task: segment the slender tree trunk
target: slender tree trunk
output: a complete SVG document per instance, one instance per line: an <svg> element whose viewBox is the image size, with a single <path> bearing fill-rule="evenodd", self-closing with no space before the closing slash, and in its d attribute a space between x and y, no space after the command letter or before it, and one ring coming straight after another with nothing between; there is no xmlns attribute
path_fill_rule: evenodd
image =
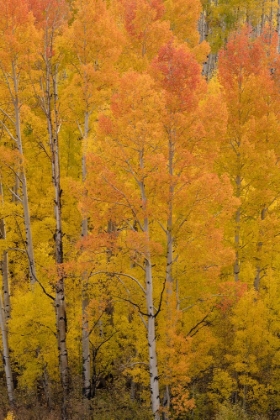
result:
<svg viewBox="0 0 280 420"><path fill-rule="evenodd" d="M20 178L22 190L22 201L24 213L24 219L26 239L26 250L28 259L30 278L32 286L36 281L36 274L34 252L30 218L29 203L28 197L27 182L26 178L25 169L21 168ZM14 96L13 100L15 119L16 143L21 157L23 158L24 155L23 150L21 131L20 104L19 101L19 95L18 76L16 73L16 63L13 63L12 68L13 72L13 76Z"/></svg>
<svg viewBox="0 0 280 420"><path fill-rule="evenodd" d="M31 285L33 285L36 281L36 274L34 252L31 225L29 205L27 183L25 169L23 166L24 156L21 131L21 122L19 92L19 72L16 59L14 59L11 64L12 68L11 73L7 74L2 69L4 78L7 82L7 87L11 94L10 99L12 103L14 116L9 119L13 122L14 127L13 128L15 134L12 133L7 126L3 123L4 128L10 137L15 143L20 155L22 167L20 169L18 174L16 174L15 185L13 193L13 198L15 202L20 201L22 202L23 208L25 232L25 242L26 252L28 260L29 274ZM4 297L4 303L6 307L5 295ZM22 193L19 192L21 186ZM4 110L2 114L6 115Z"/></svg>
<svg viewBox="0 0 280 420"><path fill-rule="evenodd" d="M2 255L1 267L2 273L2 281L4 297L4 305L3 302L2 295L2 291L0 291L0 323L2 339L3 355L4 368L5 372L7 388L8 397L11 408L14 406L15 402L13 380L10 360L10 356L8 342L8 330L7 321L10 317L10 300L8 280L8 252L4 251ZM0 239L6 239L6 234L5 223L2 218L0 221ZM0 194L3 198L2 184L0 180Z"/></svg>
<svg viewBox="0 0 280 420"><path fill-rule="evenodd" d="M3 288L3 303L4 307L5 319L7 321L10 319L11 315L10 294L9 282L8 267L8 252L4 250L2 260L2 268Z"/></svg>
<svg viewBox="0 0 280 420"><path fill-rule="evenodd" d="M158 369L157 362L156 339L155 317L154 310L153 285L152 265L150 252L147 246L145 254L145 270L146 292L146 300L148 319L148 327L147 325L148 337L149 364L150 380L150 391L153 415L155 420L160 420L160 415L159 411L160 407L159 382ZM144 183L143 181L139 182L139 183L143 205L143 210L146 214L147 206L147 201ZM144 220L143 231L147 237L147 243L149 243L149 219L145 213ZM143 154L143 150L140 153L140 167L144 169Z"/></svg>
<svg viewBox="0 0 280 420"><path fill-rule="evenodd" d="M206 40L207 32L207 26L206 15L206 11L202 11L200 15L200 18L198 24L198 28L200 36L200 43Z"/></svg>
<svg viewBox="0 0 280 420"><path fill-rule="evenodd" d="M43 376L43 385L46 401L47 406L50 410L52 407L52 401L50 388L49 383L49 377L47 369L47 368L46 364L44 367Z"/></svg>
<svg viewBox="0 0 280 420"><path fill-rule="evenodd" d="M208 56L207 61L204 67L203 73L206 77L208 81L211 77L215 69L217 64L217 60L218 56L217 53L212 53L211 51Z"/></svg>
<svg viewBox="0 0 280 420"><path fill-rule="evenodd" d="M262 5L262 13L260 25L260 32L259 36L262 32L263 34L263 31L265 23L265 9L264 11L265 5L265 0L263 0Z"/></svg>
<svg viewBox="0 0 280 420"><path fill-rule="evenodd" d="M145 259L146 290L146 299L148 315L148 337L149 359L150 385L150 390L152 406L153 415L155 420L159 420L160 418L159 410L160 406L159 385L159 381L157 361L156 342L155 319L154 312L153 291L153 287L152 266L150 256L148 252ZM148 233L148 221L146 218L145 224L146 226L144 231Z"/></svg>
<svg viewBox="0 0 280 420"><path fill-rule="evenodd" d="M58 135L60 127L58 113L57 70L57 65L53 66L50 60L46 55L45 59L46 67L46 83L45 114L46 114L51 154L52 172L52 180L54 188L54 209L56 226L54 235L55 245L55 258L57 266L57 280L55 288L56 293L55 300L55 304L57 331L60 373L63 392L63 398L62 415L64 420L68 419L67 407L68 405L69 383L69 373L68 356L66 340L67 336L67 324L65 298L65 273L62 265L64 261L63 252L62 208L62 204L61 200L62 192L60 184L59 142Z"/></svg>
<svg viewBox="0 0 280 420"><path fill-rule="evenodd" d="M3 350L3 357L4 367L6 379L8 396L9 402L11 407L13 407L15 403L14 392L13 380L11 367L9 349L8 342L8 338L7 325L5 321L5 313L3 305L2 296L2 294L0 294L0 318L1 330Z"/></svg>
<svg viewBox="0 0 280 420"><path fill-rule="evenodd" d="M207 12L207 5L205 11L204 9L201 13L198 25L198 28L200 36L200 43L207 40L208 35L208 31ZM211 59L211 52L207 57L205 62L203 63L202 74L208 79L210 76L209 66L209 62Z"/></svg>
<svg viewBox="0 0 280 420"><path fill-rule="evenodd" d="M168 322L171 323L172 315L171 301L173 293L173 275L172 271L173 265L173 255L174 251L173 246L174 242L173 233L173 205L174 187L173 182L174 148L174 144L176 133L170 132L168 142L169 156L168 167L170 178L169 193L168 214L166 230L167 251L166 260L166 283L167 297L166 301L167 309L167 314ZM166 410L163 414L163 420L168 420L169 416L168 412L170 407L170 387L169 383L167 383L164 394L163 405ZM169 335L167 330L167 347L171 346ZM167 382L168 380L168 372L167 374ZM167 359L167 365L169 362Z"/></svg>
<svg viewBox="0 0 280 420"><path fill-rule="evenodd" d="M206 9L202 11L200 18L198 27L200 35L200 43L204 41L207 41L208 36L211 32L212 31L211 27L208 23L208 14L207 16L208 10L208 6L206 2L205 8ZM209 55L208 55L206 60L203 64L202 74L206 77L208 81L211 77L216 67L217 59L217 53L214 53L210 51Z"/></svg>
<svg viewBox="0 0 280 420"><path fill-rule="evenodd" d="M4 298L3 300L5 316L5 323L9 318L10 320L10 314L11 310L10 301L9 279L8 272L8 253L6 250L3 252L2 261L2 274L3 284L2 283L3 290L3 294ZM0 219L0 239L6 239L6 232L5 223L4 219ZM3 201L3 192L2 183L0 179L0 196L2 196L2 203Z"/></svg>
<svg viewBox="0 0 280 420"><path fill-rule="evenodd" d="M12 189L12 201L15 203L19 203L21 201L20 198L20 174L16 174L15 177L15 183L13 188Z"/></svg>

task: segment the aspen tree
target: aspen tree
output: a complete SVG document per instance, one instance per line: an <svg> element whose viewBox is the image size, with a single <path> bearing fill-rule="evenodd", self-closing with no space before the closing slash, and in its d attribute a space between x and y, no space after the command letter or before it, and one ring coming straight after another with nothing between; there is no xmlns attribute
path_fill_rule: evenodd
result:
<svg viewBox="0 0 280 420"><path fill-rule="evenodd" d="M208 171L208 167L201 156L197 159L186 147L188 142L183 137L192 120L189 106L196 108L197 98L190 95L191 86L199 85L201 76L193 67L193 59L186 49L177 49L172 45L168 45L160 51L160 58L155 64L158 74L158 83L153 81L147 74L140 75L130 72L122 77L118 91L112 98L111 110L99 117L100 129L95 146L88 155L89 168L85 186L88 194L82 198L82 211L90 216L95 228L84 244L85 250L93 241L92 249L100 243L100 252L102 252L102 241L110 232L103 233L109 217L113 220L115 225L114 240L112 256L106 264L106 269L111 278L120 281L128 295L127 299L147 322L147 352L149 352L150 394L154 416L156 416L159 409L159 385L158 374L165 379L161 372L174 365L174 359L166 366L157 367L158 351L162 354L162 366L166 360L166 328L172 324L165 316L166 312L164 294L164 285L169 282L168 287L173 288L173 274L167 271L166 250L172 251L168 242L166 228L170 215L169 199L176 203L176 218L172 227L176 235L176 249L182 260L190 259L196 248L202 265L206 264L205 255L201 256L201 247L206 251L207 245L201 243L205 237L211 242L213 233L219 255L215 261L218 268L227 253L221 252L219 235L204 216L213 205L214 200L219 207L224 198L221 192L224 188L217 177ZM170 153L166 127L174 118L177 122L178 136L181 129L182 143L176 142L176 180L171 179L168 166ZM170 381L182 391L180 379L185 381L187 374L184 370L179 380L172 367ZM184 409L188 410L194 404L184 392ZM170 187L173 183L178 190L176 196L170 197ZM160 341L156 333L156 317L162 332ZM178 324L169 332L174 339L179 328ZM181 85L188 86L184 77L193 81L182 93ZM181 335L177 342L181 352L183 347ZM173 53L179 59L180 65L171 59ZM194 234L192 224L196 220L198 230ZM184 109L181 114L177 109L179 102ZM182 288L190 292L188 285L182 282ZM190 115L190 120L183 122L184 111L186 118ZM189 251L186 244L188 237L191 245ZM201 226L197 218L198 211L201 216ZM207 258L213 262L213 251ZM189 138L194 139L196 135L194 130ZM166 112L174 107L174 114ZM195 245L193 237L200 237ZM177 313L172 315L175 325ZM170 257L173 269L175 261ZM170 69L173 76L168 78ZM120 266L117 274L115 266ZM191 148L195 149L195 140ZM189 206L186 214L185 206Z"/></svg>
<svg viewBox="0 0 280 420"><path fill-rule="evenodd" d="M32 16L28 11L27 2L21 2L19 8L16 2L11 1L8 3L4 2L2 7L3 11L0 23L3 29L3 33L1 40L3 47L0 58L0 63L2 78L1 82L7 98L9 98L7 106L3 105L0 110L2 117L1 125L9 137L15 144L21 157L21 167L20 172L17 176L21 186L21 197L18 197L22 203L24 216L24 220L26 243L26 251L30 275L31 284L34 285L36 278L35 262L33 244L30 216L28 193L26 173L24 165L24 154L22 137L21 116L21 109L25 99L24 95L27 81L27 69L26 64L30 56L34 51L34 40L36 39Z"/></svg>
<svg viewBox="0 0 280 420"><path fill-rule="evenodd" d="M145 0L121 0L118 4L117 10L124 25L126 42L124 46L119 65L121 71L126 71L133 67L134 70L141 71L146 70L150 62L156 55L160 47L173 38L173 35L171 30L169 21L164 19L165 6L163 0L156 0L152 2Z"/></svg>
<svg viewBox="0 0 280 420"><path fill-rule="evenodd" d="M102 133L100 139L105 135L107 147L104 155L98 140L93 153L88 155L89 170L85 185L88 192L87 196L83 198L83 210L87 209L87 213L93 218L99 211L99 219L107 224L111 214L116 227L115 239L116 243L113 249L118 249L118 241L122 241L122 235L118 235L118 226L122 226L122 230L126 232L127 239L130 243L131 252L128 256L124 248L124 258L128 257L130 262L127 267L127 271L120 272L116 278L126 279L127 288L131 289L133 284L137 284L141 291L140 313L144 313L147 334L146 349L149 365L150 389L150 396L153 415L156 420L160 418L159 376L157 362L157 354L156 317L160 309L155 310L155 290L160 290L163 283L158 281L158 275L153 267L153 261L155 241L151 236L154 227L153 223L152 208L158 212L153 204L151 193L153 178L152 173L157 180L156 165L157 156L152 153L153 148L159 149L158 160L162 159L160 141L162 130L159 121L162 97L153 90L153 83L149 75L141 75L131 72L122 77L120 91L113 97L112 110L112 121L105 114L100 120ZM130 255L134 255L138 263L132 267ZM99 174L93 183L93 170ZM126 182L122 182L124 174L129 177ZM106 265L114 264L115 256ZM113 132L109 131L111 125ZM132 279L132 284L127 283ZM113 234L108 232L108 236Z"/></svg>
<svg viewBox="0 0 280 420"><path fill-rule="evenodd" d="M180 182L180 176L176 175L181 172L178 167L178 152L181 153L181 143L186 121L184 119L186 112L191 113L193 109L197 106L197 102L190 98L190 93L189 88L193 86L193 93L200 88L202 81L200 75L200 69L190 52L186 49L180 48L177 49L171 44L161 48L158 55L154 61L153 68L157 72L156 77L160 80L161 88L165 90L166 98L166 113L165 117L168 148L168 173L170 179L168 189L168 207L166 224L165 229L167 249L166 262L166 279L167 301L167 316L172 326L172 317L172 298L173 290L177 290L177 302L179 302L178 289L178 284L174 286L173 271L174 260L176 260L174 245L176 237L176 226L174 204L174 199L178 189L184 189ZM166 409L169 410L171 396L168 383L165 392ZM167 345L172 345L169 340L167 331ZM164 415L165 419L168 419L167 411Z"/></svg>
<svg viewBox="0 0 280 420"><path fill-rule="evenodd" d="M55 298L54 303L55 307L58 345L59 355L59 365L63 395L62 415L64 420L68 418L69 373L67 343L67 327L65 293L65 282L66 276L63 264L64 260L63 249L62 205L62 199L59 139L59 134L61 123L59 112L58 83L60 64L55 55L55 44L57 35L59 34L68 14L68 6L64 1L46 0L39 4L35 1L31 4L31 8L37 20L37 26L42 29L43 33L41 57L41 73L39 76L39 88L35 87L37 98L46 120L49 142L52 173L52 180L54 191L54 199L55 227L54 240L55 260L57 267L57 279L55 285Z"/></svg>
<svg viewBox="0 0 280 420"><path fill-rule="evenodd" d="M166 384L165 405L167 409L170 401L172 406L172 387L179 387L179 381L174 381L175 375L172 359L172 348L179 343L180 333L178 327L179 319L183 318L187 323L186 316L182 316L180 303L183 291L187 291L188 295L192 294L191 289L185 289L186 285L180 272L181 261L186 255L195 253L196 246L201 246L192 239L192 250L187 251L187 241L194 236L193 230L196 223L201 226L201 234L204 224L209 224L207 235L215 235L214 231L210 232L211 214L215 206L220 201L221 208L229 199L231 191L227 182L223 183L215 174L213 161L215 154L219 147L216 136L222 136L225 131L225 126L221 121L225 113L225 108L222 103L216 107L216 117L209 113L210 102L219 100L210 91L208 96L206 92L206 84L201 75L201 69L193 54L187 46L177 46L170 43L160 49L159 53L151 65L151 72L165 96L165 110L163 118L165 130L165 139L167 151L168 182L164 182L165 196L162 200L169 209L165 209L166 219L163 223L162 217L159 222L164 231L167 250L166 261L166 288L167 292L166 301L166 358L164 378ZM216 254L212 259L218 268L222 262ZM198 218L198 214L206 206L209 210ZM191 406L185 393L184 398L185 407ZM208 177L208 189L204 188L204 176ZM216 195L215 188L223 192L218 200ZM191 265L185 263L189 277ZM196 222L189 221L196 212ZM185 241L185 249L180 247L180 241ZM200 120L200 129L195 125ZM206 130L203 136L200 130ZM197 274L201 269L197 265ZM166 412L164 418L169 418ZM225 253L224 258L228 259Z"/></svg>
<svg viewBox="0 0 280 420"><path fill-rule="evenodd" d="M233 166L223 164L227 169L232 181L235 185L235 193L240 202L240 206L236 213L234 225L234 244L236 255L233 271L234 280L239 281L242 261L246 267L255 266L254 287L259 291L261 271L264 275L264 267L260 266L264 247L269 228L269 213L273 213L273 205L279 194L276 178L277 174L276 141L274 134L277 118L279 112L274 77L269 68L273 65L277 68L275 39L271 45L265 35L255 39L247 29L240 34L236 34L230 39L226 48L220 55L220 65L219 77L225 90L225 97L229 112L228 135L228 143L230 144ZM259 174L257 168L261 165L267 168L269 181L264 185L265 174ZM257 102L253 94L254 90L259 91ZM231 68L224 64L231 62ZM233 51L239 51L238 55Z"/></svg>
<svg viewBox="0 0 280 420"><path fill-rule="evenodd" d="M87 150L91 148L90 143L94 141L95 133L95 126L94 121L97 117L98 111L106 106L113 86L116 82L117 76L114 66L121 52L123 37L117 27L112 15L105 2L101 0L86 1L82 0L75 4L77 11L73 24L63 35L62 44L68 58L70 67L73 72L71 79L63 98L69 104L66 117L75 120L82 143L82 181L85 182L87 173L86 156ZM90 337L87 311L89 302L87 273L85 271L82 275L82 315L83 319L82 326L83 389L84 396L88 399L92 398L91 381L90 347L89 343ZM81 234L84 239L88 234L88 219L83 217Z"/></svg>

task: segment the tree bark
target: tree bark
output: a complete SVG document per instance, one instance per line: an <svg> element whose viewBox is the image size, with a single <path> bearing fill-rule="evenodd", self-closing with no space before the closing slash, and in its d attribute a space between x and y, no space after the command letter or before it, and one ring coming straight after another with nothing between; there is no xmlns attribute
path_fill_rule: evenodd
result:
<svg viewBox="0 0 280 420"><path fill-rule="evenodd" d="M166 299L167 311L167 318L170 323L172 318L171 300L173 292L173 275L172 271L173 265L173 246L174 242L173 233L173 204L174 188L173 181L174 149L174 145L176 134L171 131L169 134L168 143L169 158L168 161L168 169L170 177L169 193L168 214L166 230L167 253L166 258L166 285L167 295ZM168 412L170 407L170 386L168 382L165 389L163 405L166 410L163 414L163 420L169 420L169 416ZM167 348L171 345L167 330L166 334L167 338ZM168 372L166 380L168 381ZM168 365L168 359L167 362Z"/></svg>
<svg viewBox="0 0 280 420"><path fill-rule="evenodd" d="M10 317L10 299L8 279L8 252L5 250L2 255L1 267L2 273L2 284L4 296L4 304L3 306L2 291L0 291L0 323L2 339L3 353L3 361L6 379L8 397L11 408L14 406L15 402L13 381L8 341L8 330L7 321ZM6 240L6 234L5 223L2 218L0 221L0 239ZM0 194L3 198L3 193L2 184L0 180Z"/></svg>
<svg viewBox="0 0 280 420"><path fill-rule="evenodd" d="M20 171L19 177L18 177L21 183L22 193L22 201L24 217L25 232L26 244L25 243L28 260L29 272L31 284L32 286L36 281L36 275L33 242L32 236L30 216L28 195L26 175L24 167L22 167ZM12 134L4 124L4 127L10 136L15 142L23 163L24 154L23 150L21 130L20 102L19 97L19 83L17 71L17 64L15 59L12 63L12 73L11 77L12 81L13 89L11 89L10 83L8 87L11 94L11 99L13 106L14 118L14 122L15 138ZM5 79L9 81L9 75L5 74Z"/></svg>
<svg viewBox="0 0 280 420"><path fill-rule="evenodd" d="M160 418L159 410L160 406L159 385L159 381L157 361L156 344L155 317L154 313L153 290L153 283L151 258L147 252L145 260L146 289L146 300L148 315L148 337L149 359L150 385L150 390L152 406L153 415L155 420L159 420ZM148 229L148 221L146 218L145 224L147 229ZM147 230L143 230L146 231L148 235L148 230Z"/></svg>
<svg viewBox="0 0 280 420"><path fill-rule="evenodd" d="M3 305L5 316L5 320L6 322L10 319L11 315L10 294L9 282L8 267L8 252L4 250L2 260L2 268L3 288Z"/></svg>
<svg viewBox="0 0 280 420"><path fill-rule="evenodd" d="M2 277L3 281L2 285L3 289L3 294L4 298L3 301L4 307L3 305L5 316L5 323L10 317L10 313L11 309L10 300L9 279L8 272L8 253L6 250L3 252L2 263ZM6 230L5 223L4 219L0 219L0 239L6 239ZM2 203L3 201L3 192L2 183L0 180L0 196L2 196Z"/></svg>
<svg viewBox="0 0 280 420"><path fill-rule="evenodd" d="M157 362L156 341L155 317L154 310L153 286L152 265L150 251L147 246L145 254L145 271L146 293L146 300L148 319L148 323L147 327L148 335L149 365L150 379L150 392L153 416L155 420L160 420L160 415L159 411L160 407L159 384L159 379ZM149 220L146 213L147 209L147 200L144 183L145 182L141 181L139 183L143 205L144 216L143 231L147 237L147 243L149 243ZM140 167L144 169L143 154L143 150L140 153Z"/></svg>
<svg viewBox="0 0 280 420"><path fill-rule="evenodd" d="M10 406L13 407L15 404L14 390L12 373L10 360L10 356L8 342L8 338L7 325L5 321L5 313L3 305L2 296L1 292L0 294L0 320L2 340L3 350L3 360L6 379L8 397Z"/></svg>
<svg viewBox="0 0 280 420"><path fill-rule="evenodd" d="M67 325L64 284L66 276L62 265L64 261L63 250L62 210L62 204L61 200L62 192L60 182L59 140L58 135L60 127L58 113L58 100L57 81L58 65L52 65L51 60L45 52L45 58L46 72L45 76L46 92L46 96L42 102L45 104L44 110L47 120L47 124L49 139L49 143L51 154L52 176L52 181L54 189L54 205L55 223L56 223L54 236L55 246L55 259L57 266L57 281L55 287L56 296L55 297L55 304L57 331L58 348L59 356L59 364L63 394L63 398L62 415L64 420L68 419L67 407L68 405L69 383L69 375L68 354L66 341L67 335Z"/></svg>
<svg viewBox="0 0 280 420"><path fill-rule="evenodd" d="M200 18L198 24L198 28L200 36L200 43L207 39L207 24L206 15L206 11L203 10L200 15Z"/></svg>

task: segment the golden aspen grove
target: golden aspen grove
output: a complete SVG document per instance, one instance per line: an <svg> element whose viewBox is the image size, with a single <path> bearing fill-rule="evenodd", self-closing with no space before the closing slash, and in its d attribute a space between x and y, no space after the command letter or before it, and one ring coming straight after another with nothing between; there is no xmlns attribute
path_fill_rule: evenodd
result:
<svg viewBox="0 0 280 420"><path fill-rule="evenodd" d="M2 283L0 290L0 420L280 420L280 0L0 0L0 268Z"/></svg>

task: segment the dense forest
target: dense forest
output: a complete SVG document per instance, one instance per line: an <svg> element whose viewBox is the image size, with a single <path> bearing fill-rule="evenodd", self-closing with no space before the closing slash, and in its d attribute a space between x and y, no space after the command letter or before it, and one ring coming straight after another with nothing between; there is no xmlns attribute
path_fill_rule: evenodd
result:
<svg viewBox="0 0 280 420"><path fill-rule="evenodd" d="M2 286L0 296L1 361L0 368L0 419L68 420L72 419L119 420L277 420L280 416L280 0L88 0L0 0L0 262Z"/></svg>

